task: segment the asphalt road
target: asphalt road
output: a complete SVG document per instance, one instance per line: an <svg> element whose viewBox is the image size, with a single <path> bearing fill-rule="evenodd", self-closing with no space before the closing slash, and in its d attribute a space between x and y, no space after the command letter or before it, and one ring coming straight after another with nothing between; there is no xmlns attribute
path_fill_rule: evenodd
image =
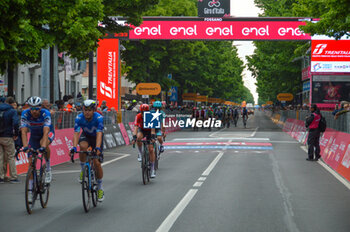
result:
<svg viewBox="0 0 350 232"><path fill-rule="evenodd" d="M309 162L305 160L307 155L298 143L272 123L263 113L258 112L248 120L248 128L244 129L240 121L237 128L227 128L220 130L183 131L170 134L167 138L167 150L162 155L157 176L146 186L142 184L140 164L137 160L136 150L129 146L105 151L104 178L105 200L95 208L90 209L89 213L84 212L81 197L81 187L77 181L80 165L68 163L53 167L53 179L48 207L42 210L38 201L32 215L26 213L24 199L24 176L20 176L21 184L0 184L0 231L36 231L67 231L102 231L143 231L196 231L281 232L285 231L302 232L327 232L350 232L350 190L345 186L317 162Z"/></svg>

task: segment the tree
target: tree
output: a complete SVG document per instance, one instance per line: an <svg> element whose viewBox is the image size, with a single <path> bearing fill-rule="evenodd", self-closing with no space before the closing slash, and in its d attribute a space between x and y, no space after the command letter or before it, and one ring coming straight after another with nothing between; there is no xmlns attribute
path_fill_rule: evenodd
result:
<svg viewBox="0 0 350 232"><path fill-rule="evenodd" d="M157 4L159 0L140 0L136 1L122 0L86 0L72 1L58 0L54 1L48 0L5 0L0 2L0 18L1 22L0 29L0 72L4 71L7 63L18 63L22 64L27 63L38 62L40 58L40 49L49 47L54 45L58 46L60 50L65 51L73 57L80 59L84 59L88 57L88 52L96 49L98 40L104 36L106 32L118 32L127 30L127 28L121 26L112 20L107 16L113 16L117 14L121 16L128 16L128 23L138 26L142 20L142 13L148 9L153 5ZM101 22L105 27L97 26Z"/></svg>
<svg viewBox="0 0 350 232"><path fill-rule="evenodd" d="M324 1L316 0L297 0L293 5L293 12L294 16L308 17L319 18L320 21L316 23L308 22L306 26L301 26L301 28L304 32L309 33L312 35L318 34L321 35L327 35L339 39L345 35L350 38L350 16L349 12L350 8L350 0L322 0Z"/></svg>
<svg viewBox="0 0 350 232"><path fill-rule="evenodd" d="M241 74L243 70L243 62L238 58L237 49L233 47L231 42L225 41L146 41L143 40L139 41L127 41L123 42L126 48L122 55L129 69L127 77L129 80L135 83L152 81L160 83L163 89L167 90L172 86L178 86L180 92L197 92L204 95L226 99L237 99L241 97L244 91L242 78ZM177 1L173 0L161 0L159 4L153 9L147 12L147 15L170 16L194 16L197 14L196 1L192 0ZM173 81L167 78L167 73L172 73Z"/></svg>

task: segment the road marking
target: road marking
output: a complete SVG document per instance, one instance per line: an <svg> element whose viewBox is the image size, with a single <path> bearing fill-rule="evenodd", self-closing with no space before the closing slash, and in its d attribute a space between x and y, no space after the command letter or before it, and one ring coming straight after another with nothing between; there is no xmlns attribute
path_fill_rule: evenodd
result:
<svg viewBox="0 0 350 232"><path fill-rule="evenodd" d="M199 187L204 183L202 182L194 182L196 183L192 186L195 187Z"/></svg>
<svg viewBox="0 0 350 232"><path fill-rule="evenodd" d="M187 193L172 211L163 222L156 231L157 232L166 232L170 230L172 226L192 199L195 195L197 193L198 189L190 189Z"/></svg>
<svg viewBox="0 0 350 232"><path fill-rule="evenodd" d="M255 138L237 137L228 137L224 138L220 137L215 137L217 138L178 138L171 140L174 141L202 141L207 140L211 141L220 140L238 140L255 141L259 140L266 141L270 141L270 139L268 138Z"/></svg>
<svg viewBox="0 0 350 232"><path fill-rule="evenodd" d="M254 137L259 127L257 127L254 131L250 136L250 137Z"/></svg>
<svg viewBox="0 0 350 232"><path fill-rule="evenodd" d="M124 158L130 156L130 154L114 153L112 154L123 155L121 156L116 158L105 162L101 164L103 165L101 166L104 166L111 163ZM81 171L80 168L79 170L75 170L59 171L53 171L52 173L53 175L58 174L62 174L77 173ZM106 154L106 152L103 153Z"/></svg>
<svg viewBox="0 0 350 232"><path fill-rule="evenodd" d="M221 158L223 156L224 152L220 152L216 157L211 163L208 167L202 174L202 176L208 176L218 162Z"/></svg>
<svg viewBox="0 0 350 232"><path fill-rule="evenodd" d="M164 146L165 150L175 150L182 149L186 150L197 149L205 149L203 150L210 149L222 149L220 148L227 150L227 149L240 150L273 150L273 147L271 146L226 146L213 146L209 145L211 146ZM200 151L194 151L196 153Z"/></svg>
<svg viewBox="0 0 350 232"><path fill-rule="evenodd" d="M124 158L130 156L130 154L125 154L120 157L118 157L109 161L103 163L100 165L104 166L111 163ZM120 153L115 153L118 154Z"/></svg>
<svg viewBox="0 0 350 232"><path fill-rule="evenodd" d="M317 163L321 165L323 167L329 172L338 180L343 184L350 190L350 183L340 175L327 165L327 164L320 160L318 160ZM301 146L300 148L306 152L307 153L308 153L308 149L307 151L306 146Z"/></svg>
<svg viewBox="0 0 350 232"><path fill-rule="evenodd" d="M190 189L186 194L161 224L156 231L157 232L165 232L169 231L177 219L193 198L197 192L199 190L197 189ZM210 164L199 179L197 180L202 180L194 183L193 187L199 187L205 182L200 182L206 180L206 177L202 177L204 176L208 176L222 156L223 156L224 152L222 150Z"/></svg>
<svg viewBox="0 0 350 232"><path fill-rule="evenodd" d="M221 132L227 128L223 128L209 135L209 137L211 137L215 135L220 132Z"/></svg>

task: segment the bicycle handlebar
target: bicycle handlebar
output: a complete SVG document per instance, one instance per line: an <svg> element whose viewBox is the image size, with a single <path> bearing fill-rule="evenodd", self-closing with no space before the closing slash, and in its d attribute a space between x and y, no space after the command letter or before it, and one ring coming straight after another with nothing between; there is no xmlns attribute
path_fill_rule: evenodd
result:
<svg viewBox="0 0 350 232"><path fill-rule="evenodd" d="M94 151L76 151L78 152L70 153L71 161L73 164L74 162L74 155L75 153L80 154L85 154L92 158L93 159L99 159L102 164L103 160L103 153L100 153L100 155L96 155L96 152Z"/></svg>

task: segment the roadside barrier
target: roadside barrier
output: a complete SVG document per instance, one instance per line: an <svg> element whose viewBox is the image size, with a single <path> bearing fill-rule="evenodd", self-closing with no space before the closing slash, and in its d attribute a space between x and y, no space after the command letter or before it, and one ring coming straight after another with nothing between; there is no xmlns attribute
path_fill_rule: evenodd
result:
<svg viewBox="0 0 350 232"><path fill-rule="evenodd" d="M75 112L60 112L55 114L55 118L54 123L57 128L71 127L72 128L58 129L55 130L55 140L51 143L50 147L51 151L51 166L53 166L70 161L70 157L69 154L70 150L73 146L73 139L74 131L72 127L74 126L74 117L79 113ZM117 114L114 112L104 112L104 121L105 125L104 130L103 143L104 149L110 149L115 148L119 146L130 145L133 138L132 132L134 131L134 122L117 123ZM20 174L26 173L28 169L28 159L25 153L21 152L18 156L19 160L16 160L17 173ZM166 132L164 132L168 134L172 132L180 130L181 129L178 124L176 127L172 126L166 128ZM172 117L171 120L176 120L176 117ZM136 115L135 112L131 112L132 115ZM166 118L167 122L169 122L170 118ZM130 120L135 118L128 117ZM78 155L76 154L75 158L78 158ZM69 122L71 119L73 122Z"/></svg>
<svg viewBox="0 0 350 232"><path fill-rule="evenodd" d="M340 175L346 179L346 180L350 181L350 134L330 128L327 128L323 134L320 139L320 146L321 150L320 154L324 163L325 163ZM287 118L284 122L282 117L280 117L280 121L277 122L273 114L270 111L268 114L275 123L282 125L283 123L283 131L287 133L292 137L301 143L305 145L307 142L308 133L306 130L304 121L291 118ZM343 130L348 131L345 127ZM339 123L343 123L344 119ZM332 124L327 121L327 124ZM348 116L344 116L344 118ZM338 124L335 126L339 126Z"/></svg>

